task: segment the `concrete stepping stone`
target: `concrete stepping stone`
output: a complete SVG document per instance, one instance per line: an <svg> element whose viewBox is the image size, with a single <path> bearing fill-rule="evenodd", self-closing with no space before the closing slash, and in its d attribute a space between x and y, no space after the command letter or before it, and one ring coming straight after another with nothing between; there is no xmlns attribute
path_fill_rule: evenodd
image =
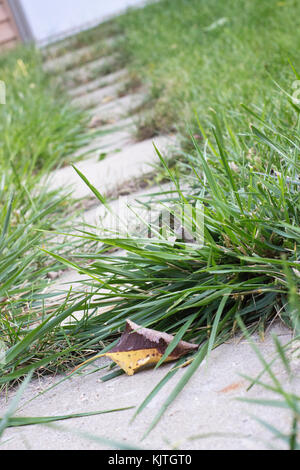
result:
<svg viewBox="0 0 300 470"><path fill-rule="evenodd" d="M81 171L90 182L94 186L104 195L113 189L121 186L127 182L146 175L151 172L151 164L158 163L159 161L154 148L152 140L147 140L128 147L123 150L108 157L102 161L98 162L93 159L82 161L75 165ZM87 185L82 181L72 167L65 167L53 172L49 178L48 183L49 190L69 186L73 187L73 197L79 199L90 195L91 192ZM161 136L154 140L159 149L164 153L170 145L174 145L174 137L166 136Z"/></svg>
<svg viewBox="0 0 300 470"><path fill-rule="evenodd" d="M9 429L4 432L2 450L81 450L108 449L106 445L87 440L80 436L73 434L72 430L92 434L139 448L158 450L178 450L256 450L268 449L268 442L280 449L286 449L286 444L278 439L274 441L273 435L255 420L255 416L284 432L290 432L291 417L289 409L257 406L239 401L236 398L269 399L278 399L272 391L263 390L257 384L247 392L248 382L239 375L244 374L254 378L261 372L262 366L248 342L238 337L212 351L208 364L202 363L187 385L167 410L152 433L141 443L141 438L181 377L186 373L185 368L179 370L131 424L129 422L137 408L158 383L163 379L173 364L164 365L159 368L142 371L131 377L123 375L102 383L101 379L110 372L107 368L91 373L97 367L104 367L112 362L106 358L99 359L84 370L86 374L73 376L56 387L26 404L26 402L64 378L62 375L33 379L21 399L19 416L51 416L135 406L136 409L57 423L58 426L63 424L64 430L37 426ZM275 350L271 334L276 333L283 345L291 339L291 332L279 323L270 328L263 343L256 334L253 339L263 355L269 360L274 356ZM0 417L3 415L16 392L10 392L6 400L4 393L0 399ZM276 375L281 382L286 384L288 380L287 374L282 364L276 363ZM290 382L289 388L295 391L300 389L300 379L299 375ZM204 434L206 438L195 438Z"/></svg>
<svg viewBox="0 0 300 470"><path fill-rule="evenodd" d="M76 36L70 36L56 43L51 44L43 47L42 52L44 57L46 61L52 59L58 58L69 53L73 51L75 47L78 52L82 49L86 47L90 47L91 46L78 45ZM119 42L122 37L121 33L116 35L103 39L103 43L108 46L113 46L118 40ZM101 44L102 41L98 43Z"/></svg>
<svg viewBox="0 0 300 470"><path fill-rule="evenodd" d="M90 92L83 95L75 98L71 101L74 105L82 108L89 108L94 106L98 106L106 104L116 100L118 93L120 89L120 83L116 83Z"/></svg>
<svg viewBox="0 0 300 470"><path fill-rule="evenodd" d="M112 119L106 119L104 120L96 116L92 116L89 125L88 125L90 129L97 129L105 134L107 132L108 134L115 131L115 132L119 131L126 130L132 134L136 127L137 120L135 116L130 116L123 118L119 119L119 118L115 119L111 118Z"/></svg>
<svg viewBox="0 0 300 470"><path fill-rule="evenodd" d="M75 39L74 36L70 36L58 42L53 43L42 48L43 56L46 59L50 57L55 58L65 54L72 48L72 51L75 43Z"/></svg>
<svg viewBox="0 0 300 470"><path fill-rule="evenodd" d="M64 73L60 78L64 84L82 82L86 81L87 82L95 78L94 75L99 69L99 76L101 76L101 68L106 65L110 65L115 59L114 55L110 56L102 57L89 63L75 68L71 70Z"/></svg>
<svg viewBox="0 0 300 470"><path fill-rule="evenodd" d="M73 155L80 157L92 159L99 161L104 159L108 157L110 153L118 152L134 142L132 140L132 135L129 130L121 130L115 132L104 135L92 141L90 144L79 150Z"/></svg>
<svg viewBox="0 0 300 470"><path fill-rule="evenodd" d="M81 61L87 62L97 55L94 46L88 46L77 50L69 52L57 58L51 59L45 62L43 66L44 70L49 72L62 71L73 64L77 62L83 60ZM98 58L101 52L99 50Z"/></svg>
<svg viewBox="0 0 300 470"><path fill-rule="evenodd" d="M74 156L78 158L85 158L94 159L98 162L99 158L103 159L105 152L105 158L110 153L122 150L126 146L134 143L133 138L133 134L136 125L133 119L129 118L122 120L114 120L109 124L103 125L102 121L92 117L90 124L90 128L96 130L98 129L102 134L91 141L91 142L77 151Z"/></svg>
<svg viewBox="0 0 300 470"><path fill-rule="evenodd" d="M112 102L107 103L91 109L90 113L93 117L101 119L119 119L125 116L134 111L134 109L142 105L146 98L146 94L143 92L140 92L128 95L127 95Z"/></svg>
<svg viewBox="0 0 300 470"><path fill-rule="evenodd" d="M126 77L128 73L127 73L126 69L122 69L118 71L96 79L91 81L86 84L78 86L69 90L68 91L69 95L73 97L80 97L85 94L92 92L98 89L112 84Z"/></svg>

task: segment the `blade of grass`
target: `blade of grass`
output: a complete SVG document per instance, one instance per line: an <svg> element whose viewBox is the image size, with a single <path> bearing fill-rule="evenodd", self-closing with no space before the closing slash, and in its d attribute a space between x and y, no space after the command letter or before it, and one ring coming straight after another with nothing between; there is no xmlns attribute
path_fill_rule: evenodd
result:
<svg viewBox="0 0 300 470"><path fill-rule="evenodd" d="M32 377L32 373L29 373L28 375L23 381L17 392L4 416L0 419L0 439L3 434L6 428L10 426L10 421L17 408L19 402Z"/></svg>
<svg viewBox="0 0 300 470"><path fill-rule="evenodd" d="M207 353L207 343L201 346L201 350L194 356L192 364L188 368L188 369L173 390L167 399L164 403L147 430L141 439L143 440L151 433L158 423L167 409L171 404L175 400L182 390L186 385L201 364L205 357Z"/></svg>
<svg viewBox="0 0 300 470"><path fill-rule="evenodd" d="M120 408L109 410L90 412L81 413L77 413L59 416L37 417L10 417L7 424L7 427L22 427L34 425L46 424L54 422L66 420L93 416L118 412L122 411L126 411L134 408L134 406L130 406L128 407ZM0 423L1 426L1 420Z"/></svg>

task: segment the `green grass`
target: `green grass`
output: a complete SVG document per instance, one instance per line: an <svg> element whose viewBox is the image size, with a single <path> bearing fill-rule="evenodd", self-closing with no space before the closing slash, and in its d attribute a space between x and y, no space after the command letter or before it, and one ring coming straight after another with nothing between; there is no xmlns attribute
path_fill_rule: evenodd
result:
<svg viewBox="0 0 300 470"><path fill-rule="evenodd" d="M124 32L123 51L129 56L128 65L149 87L149 94L152 99L151 108L145 120L154 133L163 130L171 130L178 127L181 131L185 131L185 121L195 125L194 110L199 114L202 122L210 122L209 108L213 107L218 112L226 112L228 119L233 118L234 123L240 127L240 122L235 119L239 113L240 103L260 105L273 112L279 103L273 91L272 78L278 81L291 92L291 80L288 59L300 70L299 56L297 47L300 37L299 2L292 0L283 2L264 0L241 1L229 0L225 2L221 0L164 0L154 3L143 9L133 10L119 19L119 23Z"/></svg>
<svg viewBox="0 0 300 470"><path fill-rule="evenodd" d="M43 252L42 247L65 256L76 251L77 241L69 238L68 243L57 242L57 232L68 229L72 218L79 212L80 207L75 205L67 191L60 189L49 191L45 180L51 170L75 162L86 155L75 157L79 150L95 136L99 136L99 131L88 130L89 117L87 112L73 107L64 87L53 80L53 75L43 72L41 52L33 48L20 47L12 52L1 56L0 60L2 73L1 78L7 85L7 97L6 104L0 107L1 140L0 144L0 168L1 172L0 191L0 303L1 310L0 325L0 335L1 343L8 351L12 350L13 366L9 365L9 371L13 373L12 382L20 377L20 373L15 373L15 369L31 366L40 361L47 365L47 372L72 364L72 354L76 357L82 357L77 342L67 337L60 328L59 321L57 328L50 322L55 331L42 329L39 335L30 336L35 341L22 341L41 319L53 319L66 306L55 293L45 295L44 290L49 283L52 273L62 270L62 264ZM54 340L55 332L59 337L58 341ZM66 349L68 353L61 353Z"/></svg>
<svg viewBox="0 0 300 470"><path fill-rule="evenodd" d="M279 441L286 449L293 450L300 450L299 432L300 422L300 396L293 384L297 379L297 366L300 356L300 330L299 326L300 318L300 307L298 289L297 283L294 282L286 264L284 269L289 281L288 307L295 333L295 337L288 343L282 344L277 336L273 335L275 354L271 361L267 361L253 341L240 318L238 318L238 322L243 332L261 363L263 368L257 377L253 378L247 376L243 376L248 380L250 384L247 390L249 390L253 387L260 387L262 395L259 399L239 398L238 400L252 404L260 407L270 407L275 409L285 409L289 411L289 430L277 428L256 415L254 417L272 436L271 445L275 440L275 446ZM265 399L262 394L267 391L273 393L273 398ZM285 377L278 379L278 363L281 370L285 372Z"/></svg>
<svg viewBox="0 0 300 470"><path fill-rule="evenodd" d="M0 62L1 68L1 77L7 87L7 104L0 107L1 131L0 163L2 171L11 172L13 165L20 180L27 177L34 178L41 168L44 173L51 170L55 166L59 166L69 162L70 155L82 146L87 140L85 125L87 121L85 114L69 105L65 94L61 93L61 89L51 86L50 78L43 72L40 53L33 49L21 48L5 56L1 56Z"/></svg>
<svg viewBox="0 0 300 470"><path fill-rule="evenodd" d="M198 343L201 349L192 359L192 363L169 396L146 433L145 437L152 431L165 411L186 385L210 351L238 332L240 317L250 332L261 330L280 313L280 318L299 335L298 311L290 308L289 295L293 284L293 305L299 303L299 261L300 257L299 202L298 114L295 114L295 128L286 127L279 121L276 128L268 119L257 116L257 127L253 126L251 135L243 136L230 133L223 122L219 122L216 116L213 132L216 138L201 149L194 140L197 156L186 156L190 170L188 175L189 191L178 190L178 194L159 195L162 205L171 203L171 212L182 203L201 201L205 215L204 247L194 243L186 243L179 239L175 244L162 237L158 239L125 238L115 237L100 238L89 233L82 234L82 240L100 243L128 251L126 256L108 256L104 249L91 255L75 254L72 261L52 253L56 260L90 277L94 284L90 294L79 295L80 303L62 306L53 316L45 316L44 324L35 328L14 348L7 353L6 372L0 382L6 383L32 369L37 358L28 361L28 349L37 338L50 337L51 347L35 366L57 365L58 359L63 362L84 355L86 351L97 351L104 346L106 351L118 336L128 317L139 324L177 335L171 347L176 347L176 339L184 334L184 339ZM138 414L174 374L169 372L161 384L157 384L139 408ZM70 325L61 326L62 321L76 311L83 314L83 318ZM159 154L171 179L180 187L180 182L176 180L176 170L170 171ZM57 346L63 344L64 338L68 338L69 346L57 353ZM102 203L104 198L82 177ZM97 309L110 306L111 310L97 315ZM97 290L97 283L106 291Z"/></svg>
<svg viewBox="0 0 300 470"><path fill-rule="evenodd" d="M44 245L51 246L62 253L70 252L68 244L59 246L52 237L56 231L66 227L71 217L68 213L71 200L66 191L49 191L44 179L51 170L75 160L72 154L91 138L86 130L87 120L85 113L70 106L66 94L59 88L54 87L49 76L43 72L40 52L32 48L19 47L14 51L0 57L1 78L6 84L6 104L0 106L0 126L1 130L0 145L0 304L1 311L0 324L0 337L8 349L16 344L31 325L43 315L42 294L43 290L49 282L48 273L59 270L62 266L48 258L40 249Z"/></svg>
<svg viewBox="0 0 300 470"><path fill-rule="evenodd" d="M299 70L300 66L296 45L299 41L299 5L296 1L276 2L252 0L243 2L229 1L164 0L120 17L114 27L125 34L125 41L118 46L134 78L150 88L145 120L140 125L140 134L150 136L163 131L178 129L185 141L171 169L157 150L164 176L175 184L176 192L158 194L163 209L167 206L172 214L184 204L201 204L204 212L204 246L177 238L175 244L162 235L156 239L110 236L100 238L86 231L78 237L81 242L104 246L87 254L78 250L67 255L47 244L42 256L52 255L54 263L76 269L90 278L90 292L68 296L60 306L42 312L43 323L35 325L30 311L25 322L15 315L1 323L8 349L0 380L1 386L10 383L37 369L40 373L65 369L89 355L105 350L118 338L127 318L140 324L176 335L172 349L179 338L198 343L201 347L153 420L144 437L152 431L165 411L182 390L212 350L238 332L262 331L268 323L278 317L299 336L299 310L290 306L299 304L300 218L299 108L273 83L273 78L290 94L295 76L289 61ZM68 159L69 152L82 144L84 138L73 132L74 118L80 129L82 116L67 106L62 125L44 126L48 109L44 108L44 99L35 107L28 92L28 109L35 109L31 121L39 131L30 146L31 158L28 163L26 144L34 132L25 126L17 131L21 145L7 130L6 149L12 157L3 164L11 188L17 187L22 203L34 207L27 186L37 176ZM11 295L2 295L6 305L22 289L26 266L17 285L14 275L26 260L21 237L20 248L13 251ZM10 208L10 199L6 197L3 203L2 232L8 240L9 223L20 223ZM179 363L141 402L137 415L178 370ZM20 82L16 83L16 90L22 89L24 79L32 83L19 63ZM85 36L90 41L101 38L101 28L96 28ZM83 317L66 326L62 321L80 312ZM127 255L109 256L109 248L125 250ZM103 197L81 175L99 201L103 204ZM42 96L46 78L38 72L40 92ZM39 270L31 266L30 287ZM54 117L57 103L50 94L49 98ZM20 106L17 92L12 106ZM48 217L38 228L48 228ZM298 445L292 436L289 447ZM111 307L99 315L98 308ZM35 247L43 241L39 238L32 243ZM7 243L7 252L15 247ZM38 120L34 117L37 112L42 113Z"/></svg>
<svg viewBox="0 0 300 470"><path fill-rule="evenodd" d="M296 115L294 128L284 128L284 124L279 122L277 127L261 117L257 117L258 127L264 125L264 131L252 126L252 134L246 137L228 133L225 125L215 118L214 141L208 141L203 150L194 142L198 154L189 156L189 192L178 190L178 197L160 195L161 202L172 203L173 207L182 203L199 201L203 204L205 217L205 242L203 247L178 241L174 244L163 238L156 240L136 238L101 238L87 233L82 237L128 251L127 256L111 257L98 253L94 253L92 266L85 264L84 259L92 256L79 255L77 269L99 282L99 287L105 286L106 292L91 294L90 309L111 306L111 311L93 317L85 321L84 334L89 333L95 343L109 344L123 326L127 317L142 325L175 334L180 334L181 329L187 330L183 339L201 344L199 353L195 355L193 362L168 399L149 430L158 422L163 412L177 396L209 352L238 331L238 317L253 331L263 328L280 312L280 317L291 329L296 322L289 307L288 296L291 282L296 286L294 295L299 303L299 276L300 242L299 219L300 211L298 137L298 118ZM70 267L69 262L53 254L55 258ZM170 171L170 178L176 182L176 177Z"/></svg>
<svg viewBox="0 0 300 470"><path fill-rule="evenodd" d="M263 368L258 377L254 378L248 376L244 376L250 383L248 390L253 386L260 387L262 395L260 399L239 398L238 400L244 402L249 403L258 407L268 407L276 409L285 409L289 411L289 429L284 431L274 426L262 419L257 414L253 416L255 420L271 433L272 439L269 444L279 443L289 450L300 450L299 434L300 418L300 395L291 390L290 384L297 379L297 371L291 365L291 355L299 359L300 350L299 343L299 334L294 340L283 346L278 338L275 334L273 338L276 353L271 362L267 362L249 335L240 319L239 323L258 358L259 358ZM274 365L278 366L278 362L280 368L285 371L288 381L284 380L278 378ZM273 392L274 399L266 399L262 394L267 392Z"/></svg>

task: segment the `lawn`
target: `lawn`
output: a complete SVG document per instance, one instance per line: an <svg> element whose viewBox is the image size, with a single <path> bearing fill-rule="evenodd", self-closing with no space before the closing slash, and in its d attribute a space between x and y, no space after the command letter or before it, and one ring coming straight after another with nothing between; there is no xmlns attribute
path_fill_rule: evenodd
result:
<svg viewBox="0 0 300 470"><path fill-rule="evenodd" d="M300 39L300 7L298 1L255 0L251 1L189 0L162 0L140 10L135 10L121 17L119 22L125 33L125 38L122 44L123 51L129 56L129 67L149 85L149 112L144 127L148 124L154 133L179 127L180 131L185 132L186 123L193 127L195 123L194 114L195 110L204 124L212 122L209 111L212 107L219 113L224 113L237 129L244 125L245 118L240 108L241 103L260 107L264 110L274 113L279 112L284 104L280 98L280 91L272 81L276 80L287 92L292 93L293 74L289 62L299 71L300 63L297 45Z"/></svg>
<svg viewBox="0 0 300 470"><path fill-rule="evenodd" d="M84 139L84 115L68 107L63 93L64 107L53 89L48 94L48 78L42 74L39 56L27 50L19 61L18 52L4 59L9 74L14 69L14 98L2 111L5 130L0 160L5 176L5 185L17 194L12 206L5 190L0 201L5 210L0 219L5 250L0 261L12 274L12 280L0 293L6 314L2 317L2 333L9 348L0 384L8 383L23 376L35 367L55 369L82 355L90 355L108 347L119 335L128 317L141 325L175 334L173 349L181 338L199 344L200 350L192 357L192 363L154 420L150 432L168 406L176 397L211 350L241 330L262 333L269 322L278 317L299 336L300 187L299 132L299 106L291 97L294 81L299 78L300 5L295 1L243 1L161 0L139 10L132 10L104 28L107 33L123 33L123 38L118 43L118 52L125 57L133 80L147 85L149 92L143 107L144 117L140 119L139 138L176 130L182 138L182 146L171 169L157 148L164 176L174 183L178 191L158 195L161 203L168 203L171 214L184 204L191 204L193 216L197 202L201 205L204 216L204 244L190 243L179 237L172 241L163 236L156 239L84 236L91 243L103 243L104 249L87 255L77 250L68 256L35 235L37 213L40 228L49 228L49 216L41 218L41 204L36 205L33 189L40 176L58 164L62 164ZM28 286L34 286L35 278L45 269L35 248L43 243L49 259L57 266L64 264L90 276L99 288L86 295L68 298L53 312L43 312L43 324L28 331L27 326L33 322L28 309L25 324L10 318L10 299L29 292L19 290L29 268L30 276ZM101 26L77 37L77 46L104 39ZM9 221L24 230L18 218L26 215L26 244L19 236L16 243L10 234ZM73 312L83 312L83 319L62 327L62 321ZM63 204L56 193L54 211L58 226L63 212ZM107 256L107 246L126 250L127 256ZM42 192L40 196L47 208L52 207L50 197ZM13 121L16 110L21 116L20 122ZM33 344L38 344L38 354L31 353ZM37 89L38 99L32 97L32 89ZM97 314L98 307L105 307L105 313ZM298 407L293 410L297 425ZM24 260L23 252L29 257L27 265ZM33 59L34 67L25 65ZM27 215L30 208L34 222ZM17 308L23 308L18 298Z"/></svg>

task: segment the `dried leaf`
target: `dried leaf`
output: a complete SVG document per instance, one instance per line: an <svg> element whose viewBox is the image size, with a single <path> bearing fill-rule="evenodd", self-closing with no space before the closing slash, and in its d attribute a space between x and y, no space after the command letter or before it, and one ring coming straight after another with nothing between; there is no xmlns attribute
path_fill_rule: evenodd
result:
<svg viewBox="0 0 300 470"><path fill-rule="evenodd" d="M167 348L174 339L173 335L142 327L127 319L125 330L116 346L108 352L97 357L105 356L110 358L130 376L142 368L152 366L157 364L163 356ZM166 362L174 361L190 352L197 350L199 346L194 344L188 343L184 341L180 341L169 356L166 358ZM88 361L78 367L80 367L90 361Z"/></svg>
<svg viewBox="0 0 300 470"><path fill-rule="evenodd" d="M126 351L111 353L107 353L104 355L110 358L121 368L125 371L127 375L132 375L138 370L143 367L148 366L155 365L159 361L162 356L156 349L141 349L136 351Z"/></svg>

